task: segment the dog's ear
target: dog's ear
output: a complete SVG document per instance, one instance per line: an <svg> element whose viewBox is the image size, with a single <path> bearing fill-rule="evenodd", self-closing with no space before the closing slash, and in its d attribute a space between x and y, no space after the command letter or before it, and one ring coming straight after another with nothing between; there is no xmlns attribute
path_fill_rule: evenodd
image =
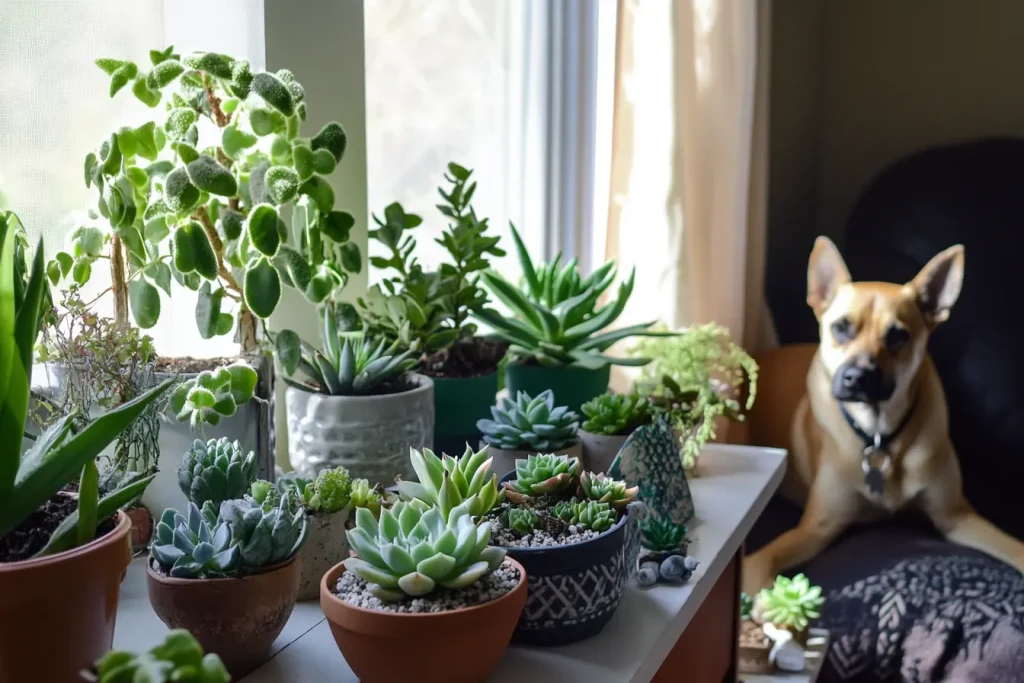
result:
<svg viewBox="0 0 1024 683"><path fill-rule="evenodd" d="M963 245L955 245L943 251L931 259L908 285L916 292L918 305L928 324L933 326L946 320L961 291L964 273L965 251Z"/></svg>
<svg viewBox="0 0 1024 683"><path fill-rule="evenodd" d="M834 243L828 238L820 235L816 240L810 257L807 277L808 283L807 302L819 318L829 306L839 286L850 282L851 278L845 263Z"/></svg>

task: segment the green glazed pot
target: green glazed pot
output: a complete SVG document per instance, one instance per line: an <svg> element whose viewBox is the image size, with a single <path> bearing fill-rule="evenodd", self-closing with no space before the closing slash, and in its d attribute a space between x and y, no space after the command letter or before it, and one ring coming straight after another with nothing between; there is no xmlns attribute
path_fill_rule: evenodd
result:
<svg viewBox="0 0 1024 683"><path fill-rule="evenodd" d="M556 406L565 406L578 413L582 404L607 391L610 379L610 365L594 370L574 366L548 367L535 364L508 363L505 378L510 398L515 398L519 391L524 391L532 397L548 389L553 390Z"/></svg>
<svg viewBox="0 0 1024 683"><path fill-rule="evenodd" d="M434 434L434 451L459 456L465 451L467 443L475 447L480 438L476 425L478 420L490 417L490 407L494 405L498 388L498 373L494 372L487 375L467 378L433 378L434 384L435 417Z"/></svg>

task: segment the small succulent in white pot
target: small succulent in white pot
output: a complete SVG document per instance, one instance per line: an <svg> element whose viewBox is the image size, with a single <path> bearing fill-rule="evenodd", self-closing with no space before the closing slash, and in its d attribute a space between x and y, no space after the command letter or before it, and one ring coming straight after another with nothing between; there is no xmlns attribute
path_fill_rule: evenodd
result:
<svg viewBox="0 0 1024 683"><path fill-rule="evenodd" d="M492 420L478 420L477 427L483 435L482 443L488 445L488 451L493 460L492 469L500 476L515 469L517 460L540 453L565 455L582 459L582 447L578 436L579 416L564 406L556 406L553 391L546 390L533 397L520 390L514 400L507 397L501 399L500 404L491 408Z"/></svg>

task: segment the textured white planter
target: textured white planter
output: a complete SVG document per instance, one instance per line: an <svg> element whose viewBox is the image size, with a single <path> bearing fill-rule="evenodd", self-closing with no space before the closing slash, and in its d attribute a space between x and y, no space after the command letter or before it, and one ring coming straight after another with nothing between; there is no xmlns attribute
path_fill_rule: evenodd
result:
<svg viewBox="0 0 1024 683"><path fill-rule="evenodd" d="M584 466L586 470L595 473L607 473L614 459L630 435L619 436L613 435L594 434L581 429L578 433L584 451Z"/></svg>
<svg viewBox="0 0 1024 683"><path fill-rule="evenodd" d="M290 461L299 476L314 477L322 469L344 466L354 478L366 478L372 486L376 484L390 485L398 474L408 480L416 480L409 458L409 449L429 447L433 441L434 409L432 380L414 373L410 379L416 387L406 392L376 396L331 396L307 391L289 386L286 392L286 403Z"/></svg>
<svg viewBox="0 0 1024 683"><path fill-rule="evenodd" d="M533 451L513 450L505 450L490 446L481 440L480 447L488 446L488 453L493 459L491 471L498 475L499 479L505 474L515 470L515 459L525 459L532 454L537 454ZM552 452L556 454L578 457L582 460L583 452L581 442L576 443L566 448Z"/></svg>
<svg viewBox="0 0 1024 683"><path fill-rule="evenodd" d="M349 511L347 507L339 511L328 514L312 514L308 515L309 534L298 555L301 560L301 575L298 596L299 601L318 599L320 595L320 582L324 574L332 567L348 557L349 551L345 529Z"/></svg>

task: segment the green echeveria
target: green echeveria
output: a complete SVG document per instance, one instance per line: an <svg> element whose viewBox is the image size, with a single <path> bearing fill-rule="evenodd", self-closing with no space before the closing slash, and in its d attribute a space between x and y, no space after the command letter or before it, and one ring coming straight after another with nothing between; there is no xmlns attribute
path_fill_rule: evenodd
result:
<svg viewBox="0 0 1024 683"><path fill-rule="evenodd" d="M475 524L469 512L474 503L470 499L452 509L446 522L439 510L416 499L409 501L397 501L391 509L381 509L379 522L367 508L356 508L356 527L347 532L348 540L356 556L345 561L346 568L367 582L371 592L383 601L395 601L407 596L422 596L441 586L454 589L466 587L497 568L505 558L505 550L488 544L491 536L491 525L486 519Z"/></svg>
<svg viewBox="0 0 1024 683"><path fill-rule="evenodd" d="M277 506L266 508L252 498L223 501L218 508L210 502L203 505L202 514L208 523L226 524L230 530L232 546L238 547L240 570L248 573L287 561L296 554L308 535L308 524L306 512L291 491L283 494Z"/></svg>
<svg viewBox="0 0 1024 683"><path fill-rule="evenodd" d="M178 472L179 487L190 501L200 506L209 501L216 504L229 499L242 497L248 492L257 475L255 452L244 453L238 441L231 442L225 437L218 440L212 439L205 443L196 439L183 459Z"/></svg>
<svg viewBox="0 0 1024 683"><path fill-rule="evenodd" d="M503 510L499 516L499 520L502 526L506 529L510 529L524 535L529 534L534 532L539 521L539 517L531 510L523 508L514 508L510 507Z"/></svg>
<svg viewBox="0 0 1024 683"><path fill-rule="evenodd" d="M240 549L233 542L231 530L223 521L216 520L212 523L203 517L195 503L190 503L187 517L172 509L165 510L157 526L151 549L152 556L170 576L178 578L214 578L237 574L240 562Z"/></svg>
<svg viewBox="0 0 1024 683"><path fill-rule="evenodd" d="M476 423L486 443L505 450L526 450L532 452L550 452L565 448L576 442L579 423L578 415L564 406L555 407L553 391L547 390L532 398L521 390L514 401L506 397L501 399L500 406L491 406L492 420L482 419Z"/></svg>
<svg viewBox="0 0 1024 683"><path fill-rule="evenodd" d="M446 519L452 509L468 499L474 501L469 513L475 517L482 516L491 510L498 501L499 493L497 475L491 473L492 458L488 456L486 447L476 453L467 444L467 450L460 459L445 454L440 459L429 449L418 450L410 448L410 459L419 481L398 481L399 495L406 499L417 499L439 508Z"/></svg>
<svg viewBox="0 0 1024 683"><path fill-rule="evenodd" d="M807 628L810 620L819 617L819 609L824 600L820 586L811 586L807 577L803 574L798 574L791 579L784 576L778 576L773 586L758 593L757 602L762 621L771 623L777 627L790 629L799 632Z"/></svg>
<svg viewBox="0 0 1024 683"><path fill-rule="evenodd" d="M521 502L533 496L553 495L573 490L579 481L579 473L582 468L579 458L552 454L539 454L516 460L516 479L502 483L507 497L514 503Z"/></svg>
<svg viewBox="0 0 1024 683"><path fill-rule="evenodd" d="M576 525L598 532L602 532L611 528L618 521L618 514L616 510L606 503L600 503L591 500L579 501L574 499L570 501L562 501L551 507L551 514L569 524Z"/></svg>
<svg viewBox="0 0 1024 683"><path fill-rule="evenodd" d="M581 411L586 418L581 427L585 431L593 434L610 435L623 435L631 433L635 428L651 419L650 405L648 401L636 394L620 394L606 393L592 399L581 406Z"/></svg>
<svg viewBox="0 0 1024 683"><path fill-rule="evenodd" d="M633 500L639 491L639 486L627 487L626 482L607 477L604 473L595 474L588 472L583 472L580 478L579 497L603 503L607 503L620 510L625 508L629 502Z"/></svg>
<svg viewBox="0 0 1024 683"><path fill-rule="evenodd" d="M686 525L676 524L669 519L649 517L640 523L640 528L643 546L653 551L672 551L681 549L687 533Z"/></svg>

